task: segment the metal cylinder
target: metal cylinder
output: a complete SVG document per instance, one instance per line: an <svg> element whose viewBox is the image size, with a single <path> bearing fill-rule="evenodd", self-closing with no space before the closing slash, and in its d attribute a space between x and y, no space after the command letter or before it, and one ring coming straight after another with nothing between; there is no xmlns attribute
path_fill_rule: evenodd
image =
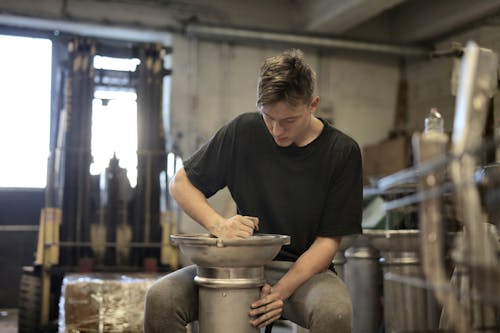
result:
<svg viewBox="0 0 500 333"><path fill-rule="evenodd" d="M199 330L203 333L214 333L227 331L229 327L233 332L250 333L255 333L260 330L249 323L248 312L252 303L259 299L260 293L260 288L265 283L263 267L235 268L214 268L198 267L195 281L199 286Z"/></svg>
<svg viewBox="0 0 500 333"><path fill-rule="evenodd" d="M346 261L346 258L343 251L338 251L336 254L332 263L333 263L335 270L338 276L343 280L344 280L344 269Z"/></svg>
<svg viewBox="0 0 500 333"><path fill-rule="evenodd" d="M199 288L199 306L198 315L199 333L237 332L242 333L258 333L259 329L251 325L248 314L251 304L260 298L260 288L265 284L264 271L264 265L272 260L278 253L282 245L290 244L290 236L258 234L245 239L223 239L204 234L195 234L193 235L172 235L171 239L179 246L183 254L187 255L197 266L197 274L194 279Z"/></svg>
<svg viewBox="0 0 500 333"><path fill-rule="evenodd" d="M359 247L355 245L349 248L345 252L345 256L347 260L344 266L344 270L345 282L351 295L353 306L353 333L377 332L380 324L379 316L380 310L379 301L380 297L379 286L379 276L378 251L369 246L361 246Z"/></svg>
<svg viewBox="0 0 500 333"><path fill-rule="evenodd" d="M199 318L199 333L213 333L224 332L231 328L231 331L245 333L254 333L259 332L258 328L251 325L249 322L248 312L250 308L250 304L258 300L260 291L259 287L239 289L233 288L215 288L199 287Z"/></svg>
<svg viewBox="0 0 500 333"><path fill-rule="evenodd" d="M440 312L436 301L431 290L425 288L422 284L424 277L417 253L413 252L389 252L382 254L380 261L382 265L384 276L384 281L383 285L384 293L384 312L385 332L389 333L416 332L434 332L438 330Z"/></svg>

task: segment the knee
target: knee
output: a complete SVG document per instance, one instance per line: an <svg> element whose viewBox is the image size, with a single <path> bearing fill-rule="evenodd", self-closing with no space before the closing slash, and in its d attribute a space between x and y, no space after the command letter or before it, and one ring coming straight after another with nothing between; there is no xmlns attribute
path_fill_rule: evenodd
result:
<svg viewBox="0 0 500 333"><path fill-rule="evenodd" d="M323 304L316 307L313 312L312 318L313 322L321 323L321 326L330 327L330 328L334 327L336 328L335 332L350 332L352 324L352 314L353 314L351 302L345 301L347 302L330 302L327 304Z"/></svg>
<svg viewBox="0 0 500 333"><path fill-rule="evenodd" d="M151 286L147 291L145 298L145 309L146 313L145 315L151 314L153 310L158 308L158 307L161 303L162 299L161 294L157 285L158 282L157 282Z"/></svg>
<svg viewBox="0 0 500 333"><path fill-rule="evenodd" d="M145 307L146 315L151 314L155 312L162 312L168 310L169 304L172 304L168 300L172 299L173 295L171 295L173 290L176 290L170 286L170 281L164 278L154 283L148 290L145 297Z"/></svg>

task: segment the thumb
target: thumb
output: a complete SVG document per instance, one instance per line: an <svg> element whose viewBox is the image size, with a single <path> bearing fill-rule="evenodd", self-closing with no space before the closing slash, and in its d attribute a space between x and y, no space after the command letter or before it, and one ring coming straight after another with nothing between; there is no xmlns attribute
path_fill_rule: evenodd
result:
<svg viewBox="0 0 500 333"><path fill-rule="evenodd" d="M261 297L263 297L270 294L271 292L271 287L270 285L266 283L261 289Z"/></svg>

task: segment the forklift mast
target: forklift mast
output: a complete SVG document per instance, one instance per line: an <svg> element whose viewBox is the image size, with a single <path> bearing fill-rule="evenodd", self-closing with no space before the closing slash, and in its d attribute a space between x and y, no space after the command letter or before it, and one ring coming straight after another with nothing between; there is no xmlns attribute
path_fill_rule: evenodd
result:
<svg viewBox="0 0 500 333"><path fill-rule="evenodd" d="M19 333L57 331L58 305L62 281L67 273L84 272L145 272L170 271L175 265L161 264L162 248L168 247L169 239L162 230L162 221L161 189L165 188L160 175L165 171L167 157L162 108L163 78L172 72L164 68L164 57L172 49L156 44L135 44L112 41L98 41L88 38L60 35L53 39L53 64L50 155L48 163L48 179L45 198L45 208L41 211L39 242L37 249L37 259L33 267L25 267L21 282L19 324ZM136 188L131 188L124 169L120 168L117 156L110 156L110 164L103 176L93 176L89 173L92 160L91 141L92 129L92 108L95 89L104 87L108 89L135 91L137 95L138 172ZM135 71L129 72L94 68L94 55L122 58L139 58L140 62ZM118 118L116 126L121 126Z"/></svg>

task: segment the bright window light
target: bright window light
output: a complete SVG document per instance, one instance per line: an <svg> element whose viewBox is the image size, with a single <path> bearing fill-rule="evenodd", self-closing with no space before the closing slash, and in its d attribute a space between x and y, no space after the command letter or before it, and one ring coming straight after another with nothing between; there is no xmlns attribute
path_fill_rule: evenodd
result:
<svg viewBox="0 0 500 333"><path fill-rule="evenodd" d="M140 60L135 58L130 59L122 58L115 58L100 56L94 56L94 67L97 69L105 69L121 71L131 71L131 72L135 71L137 66L140 64Z"/></svg>
<svg viewBox="0 0 500 333"><path fill-rule="evenodd" d="M52 42L46 39L19 37L0 35L0 154L1 158L0 169L0 187L15 187L42 188L46 186L47 163L49 152L50 128L51 75Z"/></svg>
<svg viewBox="0 0 500 333"><path fill-rule="evenodd" d="M136 92L125 90L115 90L103 87L95 90L94 95L92 115L92 136L91 149L93 158L93 162L90 167L90 173L94 175L103 174L113 156L119 159L119 167L127 169L127 175L131 186L135 188L137 181L137 97ZM103 69L121 71L135 71L137 67L140 63L139 59L116 58L100 56L95 56L93 61L95 69Z"/></svg>
<svg viewBox="0 0 500 333"><path fill-rule="evenodd" d="M176 172L183 167L183 163L181 158L172 153L167 154L167 175L169 179L173 177Z"/></svg>
<svg viewBox="0 0 500 333"><path fill-rule="evenodd" d="M135 187L137 180L137 112L136 93L132 92L118 91L97 90L94 95L93 105L92 126L92 149L93 162L90 168L91 174L95 175L104 173L109 164L110 159L115 155L120 161L119 163L120 167L127 169L127 175L131 186Z"/></svg>

